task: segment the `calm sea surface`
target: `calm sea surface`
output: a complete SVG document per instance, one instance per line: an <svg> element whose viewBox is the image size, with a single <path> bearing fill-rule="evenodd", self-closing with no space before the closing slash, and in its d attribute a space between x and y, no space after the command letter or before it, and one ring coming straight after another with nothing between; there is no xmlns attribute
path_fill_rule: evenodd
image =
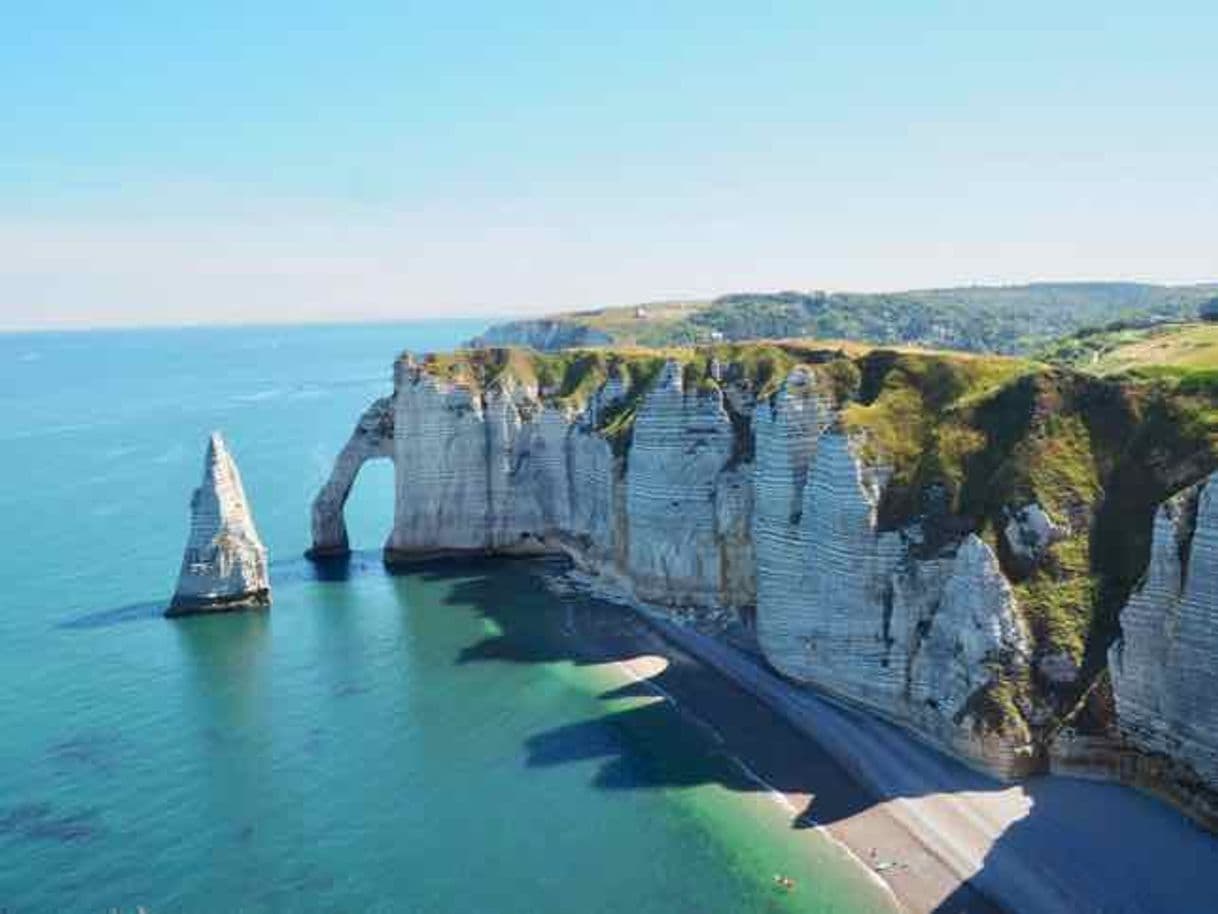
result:
<svg viewBox="0 0 1218 914"><path fill-rule="evenodd" d="M392 473L387 463L365 466L348 510L353 545L361 550L348 575L323 581L300 556L308 544L308 504L364 405L390 390L390 361L400 350L450 347L479 327L449 322L387 326L215 329L0 336L0 783L0 909L8 913L89 911L208 912L698 912L805 911L859 914L884 908L876 891L824 837L789 828L791 816L764 793L729 790L714 773L721 760L703 734L645 693L612 697L614 670L536 648L558 603L517 568L473 565L390 578L374 558L391 524ZM158 615L174 584L208 431L223 429L239 463L272 564L273 611L168 622ZM771 883L776 871L796 876L801 890L782 894ZM628 713L658 703L656 713Z"/></svg>

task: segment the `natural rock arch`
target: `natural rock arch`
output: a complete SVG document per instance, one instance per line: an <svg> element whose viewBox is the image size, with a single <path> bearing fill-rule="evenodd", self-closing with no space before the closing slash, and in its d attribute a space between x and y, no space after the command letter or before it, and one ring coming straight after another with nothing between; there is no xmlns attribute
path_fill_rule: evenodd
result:
<svg viewBox="0 0 1218 914"><path fill-rule="evenodd" d="M349 554L350 550L344 514L344 507L357 475L366 461L380 458L393 459L394 420L393 397L377 399L361 416L351 436L336 460L331 475L314 500L312 507L312 548L308 551L311 558L339 557Z"/></svg>

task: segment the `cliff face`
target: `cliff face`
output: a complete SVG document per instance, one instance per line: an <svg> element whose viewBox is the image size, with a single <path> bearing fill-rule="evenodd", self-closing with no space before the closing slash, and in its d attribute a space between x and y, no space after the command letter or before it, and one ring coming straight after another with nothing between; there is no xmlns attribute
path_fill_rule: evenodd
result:
<svg viewBox="0 0 1218 914"><path fill-rule="evenodd" d="M621 380L605 385L581 411L542 402L535 387L507 378L483 391L436 377L422 366L403 364L393 402L395 427L413 431L394 438L393 456L397 467L394 528L387 544L389 558L400 560L441 552L468 551L520 554L569 549L589 567L629 582L631 593L641 599L667 605L741 605L751 594L747 504L752 480L727 468L734 434L719 391L685 392L680 365L667 365L654 387L641 397L628 455L615 455L611 443L595 431L596 412L612 408L625 393Z"/></svg>
<svg viewBox="0 0 1218 914"><path fill-rule="evenodd" d="M345 550L341 505L361 460L389 455L396 465L395 521L385 549L388 561L403 561L454 552L521 554L564 552L605 587L708 629L750 636L767 661L795 684L808 684L875 711L965 758L1007 776L1045 767L1061 733L1095 738L1113 758L1116 729L1143 754L1165 753L1208 791L1218 787L1218 719L1197 708L1209 689L1218 636L1205 627L1218 613L1214 576L1218 566L1218 511L1201 490L1195 511L1171 501L1156 520L1151 574L1119 618L1124 634L1110 661L1116 712L1103 703L1107 649L1118 633L1115 616L1128 595L1138 551L1157 497L1211 458L1206 439L1178 436L1174 446L1189 460L1164 459L1161 430L1141 429L1168 407L1005 360L812 350L791 346L618 356L598 352L548 357L490 350L422 362L406 357L397 364L394 395L366 412L313 510L316 552ZM1141 454L1150 433L1154 485L1130 495L1131 456ZM1133 513L1117 521L1105 506L1116 498ZM1112 545L1122 525L1132 531L1131 544ZM1098 567L1108 553L1123 557L1110 572ZM1159 775L1139 781L1161 787Z"/></svg>
<svg viewBox="0 0 1218 914"><path fill-rule="evenodd" d="M202 484L194 491L191 502L191 528L175 593L166 614L170 616L267 606L271 602L266 551L257 533L237 468L219 432L211 434L205 458Z"/></svg>
<svg viewBox="0 0 1218 914"><path fill-rule="evenodd" d="M1212 816L1218 811L1218 803L1198 786L1218 784L1218 669L1218 477L1218 473L1164 503L1156 513L1149 566L1143 583L1120 613L1122 636L1110 649L1110 666L1118 727L1122 737L1146 756L1135 760L1136 777L1144 781L1155 766L1166 792Z"/></svg>
<svg viewBox="0 0 1218 914"><path fill-rule="evenodd" d="M654 388L647 394L636 421L625 474L625 511L618 526L620 537L626 541L624 570L638 598L661 604L704 606L732 602L734 596L724 576L733 562L729 554L736 544L726 533L739 522L731 494L743 484L727 467L733 444L732 428L719 389L686 391L680 366L669 362ZM720 530L720 513L726 529Z"/></svg>
<svg viewBox="0 0 1218 914"><path fill-rule="evenodd" d="M912 726L945 746L1009 775L1030 767L1033 752L1028 731L1009 720L1006 731L996 737L987 733L971 704L1000 680L1013 681L1027 675L1028 649L1011 590L991 549L973 533L927 550L921 524L883 533L877 527L877 510L886 474L863 465L847 437L838 431L823 432L806 458L804 444L780 433L759 433L759 451L779 450L779 454L762 458L762 468L791 465L788 454L807 465L801 494L782 485L767 485L756 515L758 566L757 635L766 657L783 674L855 700Z"/></svg>
<svg viewBox="0 0 1218 914"><path fill-rule="evenodd" d="M554 350L573 347L602 345L610 343L611 339L607 334L582 324L557 318L542 318L538 319L513 321L490 327L480 336L471 341L472 346L523 346L541 351Z"/></svg>

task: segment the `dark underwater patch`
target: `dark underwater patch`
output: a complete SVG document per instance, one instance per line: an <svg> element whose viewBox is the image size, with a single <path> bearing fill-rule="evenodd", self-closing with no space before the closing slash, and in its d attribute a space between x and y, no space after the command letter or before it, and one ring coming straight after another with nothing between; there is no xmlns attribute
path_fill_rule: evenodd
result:
<svg viewBox="0 0 1218 914"><path fill-rule="evenodd" d="M97 809L84 809L67 812L58 812L51 803L37 802L20 804L0 810L0 836L9 836L28 841L50 841L63 844L69 844L93 840L101 831Z"/></svg>

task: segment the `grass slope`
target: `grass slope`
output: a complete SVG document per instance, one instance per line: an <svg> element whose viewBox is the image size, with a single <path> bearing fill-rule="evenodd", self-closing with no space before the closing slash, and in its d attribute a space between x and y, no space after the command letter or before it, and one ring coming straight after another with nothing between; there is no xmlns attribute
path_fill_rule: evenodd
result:
<svg viewBox="0 0 1218 914"><path fill-rule="evenodd" d="M538 324L575 331L549 336L546 345L567 345L562 340L597 340L613 345L681 346L708 342L803 337L852 340L885 345L910 345L1024 355L1052 340L1088 327L1124 320L1142 323L1195 318L1201 305L1218 293L1218 285L1165 286L1131 283L1043 283L1017 286L952 288L888 293L845 293L797 292L732 294L708 301L670 302L554 315L544 319L513 322L492 327L477 342L491 344L536 343Z"/></svg>
<svg viewBox="0 0 1218 914"><path fill-rule="evenodd" d="M1079 333L1046 347L1039 355L1043 360L1100 375L1110 375L1134 371L1164 374L1176 370L1186 371L1218 369L1218 323L1189 322L1185 323L1114 329Z"/></svg>

